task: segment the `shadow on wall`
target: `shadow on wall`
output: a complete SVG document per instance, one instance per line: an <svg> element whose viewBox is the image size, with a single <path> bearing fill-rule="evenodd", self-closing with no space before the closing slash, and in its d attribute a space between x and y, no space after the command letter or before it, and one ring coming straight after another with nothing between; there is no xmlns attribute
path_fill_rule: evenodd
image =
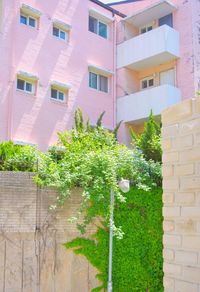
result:
<svg viewBox="0 0 200 292"><path fill-rule="evenodd" d="M23 133L28 141L36 139L36 134L39 129L44 134L35 142L39 144L45 142L51 141L53 133L57 130L64 130L60 125L62 120L67 125L71 119L71 116L76 106L77 100L71 98L71 91L67 106L53 103L50 99L50 81L54 79L68 84L68 79L74 78L67 68L70 68L69 60L74 59L81 54L80 49L75 43L66 44L60 40L53 37L51 32L52 30L52 20L55 16L60 14L61 9L67 13L72 18L76 18L77 11L81 11L81 2L76 0L76 4L64 1L59 1L59 3L46 7L42 7L40 11L49 11L42 16L40 25L41 29L39 31L19 24L19 7L15 16L15 20L18 24L15 29L15 34L18 39L16 43L18 47L16 51L14 60L16 70L13 75L16 85L16 72L21 70L33 73L37 73L39 79L37 91L37 96L29 96L23 93L16 93L16 89L13 85L13 113L12 124L17 125L12 128L13 138ZM75 77L78 90L82 85L84 73L79 70ZM85 59L86 56L81 57Z"/></svg>

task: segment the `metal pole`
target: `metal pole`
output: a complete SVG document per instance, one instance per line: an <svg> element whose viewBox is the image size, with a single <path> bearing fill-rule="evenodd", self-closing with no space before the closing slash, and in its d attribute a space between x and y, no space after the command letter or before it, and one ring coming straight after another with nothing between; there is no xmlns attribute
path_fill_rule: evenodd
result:
<svg viewBox="0 0 200 292"><path fill-rule="evenodd" d="M113 226L114 220L113 222L114 214L114 193L111 189L110 200L110 209L111 207L110 214L110 221L109 238L109 261L108 278L108 292L112 292L112 263L113 245Z"/></svg>

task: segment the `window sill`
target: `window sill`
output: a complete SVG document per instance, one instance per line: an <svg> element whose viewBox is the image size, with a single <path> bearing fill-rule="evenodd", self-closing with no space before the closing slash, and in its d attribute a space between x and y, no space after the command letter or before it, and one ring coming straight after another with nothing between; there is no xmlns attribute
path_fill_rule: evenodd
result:
<svg viewBox="0 0 200 292"><path fill-rule="evenodd" d="M68 44L69 42L69 41L65 39L65 40L59 37L55 36L52 34L53 39L63 42L63 43Z"/></svg>
<svg viewBox="0 0 200 292"><path fill-rule="evenodd" d="M97 89L90 87L89 86L89 90L96 92L96 93L105 94L107 95L111 93L109 91L107 92L101 91Z"/></svg>
<svg viewBox="0 0 200 292"><path fill-rule="evenodd" d="M63 106L67 106L67 101L65 100L63 101L54 99L50 97L50 102L55 103L55 104Z"/></svg>
<svg viewBox="0 0 200 292"><path fill-rule="evenodd" d="M95 35L101 39L107 41L111 41L109 37L107 38L105 38L101 36L100 35L95 33L88 30L88 32L92 34L93 35Z"/></svg>
<svg viewBox="0 0 200 292"><path fill-rule="evenodd" d="M36 97L35 93L29 92L22 90L21 90L17 88L16 91L25 95L27 95L31 96Z"/></svg>
<svg viewBox="0 0 200 292"><path fill-rule="evenodd" d="M153 85L155 86L151 86L146 88L140 88L140 91L145 91L153 88L158 86L160 85Z"/></svg>
<svg viewBox="0 0 200 292"><path fill-rule="evenodd" d="M33 27L29 25L24 24L20 22L20 26L21 25L25 27L29 28L35 31L39 31L39 28L37 27Z"/></svg>

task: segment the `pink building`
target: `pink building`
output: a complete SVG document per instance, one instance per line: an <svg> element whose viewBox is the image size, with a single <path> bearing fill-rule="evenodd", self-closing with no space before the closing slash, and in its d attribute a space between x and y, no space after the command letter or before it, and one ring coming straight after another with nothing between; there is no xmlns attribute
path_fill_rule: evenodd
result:
<svg viewBox="0 0 200 292"><path fill-rule="evenodd" d="M25 143L36 144L44 150L57 141L57 133L71 127L73 123L74 111L78 106L82 109L86 118L90 117L92 125L102 111L106 111L104 126L112 130L118 121L124 120L120 133L120 140L129 143L128 127L131 127L140 132L151 109L158 117L163 109L183 99L192 98L199 87L200 73L200 2L196 0L185 1L181 0L164 0L124 1L108 6L96 0L61 0L47 1L25 0L0 0L0 141L10 139L18 143Z"/></svg>

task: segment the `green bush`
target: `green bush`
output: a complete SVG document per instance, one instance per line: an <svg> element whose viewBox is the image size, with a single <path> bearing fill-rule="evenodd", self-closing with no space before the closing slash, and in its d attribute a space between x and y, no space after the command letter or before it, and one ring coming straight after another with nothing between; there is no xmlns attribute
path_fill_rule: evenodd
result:
<svg viewBox="0 0 200 292"><path fill-rule="evenodd" d="M28 145L26 146L15 145L13 142L9 141L1 143L0 144L0 170L3 171L27 171L32 172L37 171L37 162L39 157L39 153L40 153L36 148Z"/></svg>
<svg viewBox="0 0 200 292"><path fill-rule="evenodd" d="M116 139L116 135L105 129L101 126L102 115L98 120L96 127L92 128L88 125L88 121L85 125L82 114L76 112L75 119L75 128L69 131L59 134L59 148L53 148L45 155L45 159L39 164L37 182L42 185L56 187L59 191L59 195L57 201L50 207L55 208L59 205L63 205L70 195L71 190L75 187L81 187L83 190L82 203L75 219L79 217L78 213L84 212L85 217L82 225L77 225L81 232L84 232L87 225L97 216L103 216L108 219L110 212L110 190L113 190L119 203L123 203L125 199L119 188L118 183L119 179L124 178L131 180L131 183L141 189L147 190L158 185L160 178L160 165L152 161L147 162L141 153L136 148L135 150L129 149L124 145L119 144ZM115 233L121 238L122 234L120 229L115 228ZM110 220L107 220L108 225ZM62 149L61 153L59 149Z"/></svg>
<svg viewBox="0 0 200 292"><path fill-rule="evenodd" d="M6 161L18 153L19 153L20 150L20 146L16 145L11 141L8 141L0 143L0 170L4 170L5 169L5 165Z"/></svg>
<svg viewBox="0 0 200 292"><path fill-rule="evenodd" d="M156 162L161 162L162 155L161 142L160 143L161 137L161 127L160 123L156 122L156 121L151 110L148 120L144 125L144 130L142 134L140 135L136 134L132 129L130 130L133 144L134 145L140 149L144 155L145 159L148 160L152 159Z"/></svg>
<svg viewBox="0 0 200 292"><path fill-rule="evenodd" d="M126 204L120 204L116 203L115 208L115 220L116 224L121 226L124 232L124 236L122 240L114 238L113 255L113 291L118 292L163 292L163 277L162 266L163 262L162 255L162 190L157 188L147 192L133 188L126 196ZM96 267L99 271L97 278L102 281L102 285L92 291L99 291L103 288L107 288L108 258L108 246L109 234L105 224L104 229L99 227L93 239L78 238L70 242L65 244L66 249L73 248L75 253L84 255L92 265Z"/></svg>
<svg viewBox="0 0 200 292"><path fill-rule="evenodd" d="M11 171L19 171L36 172L38 167L37 163L38 163L39 152L38 152L36 148L32 146L27 145L25 146L21 146L17 152L6 160L4 164L4 170Z"/></svg>

